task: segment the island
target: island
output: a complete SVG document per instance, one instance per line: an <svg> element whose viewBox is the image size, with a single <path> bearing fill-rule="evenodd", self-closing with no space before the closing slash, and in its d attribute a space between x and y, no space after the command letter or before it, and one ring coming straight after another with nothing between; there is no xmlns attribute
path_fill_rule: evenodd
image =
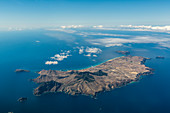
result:
<svg viewBox="0 0 170 113"><path fill-rule="evenodd" d="M21 97L17 100L20 102L24 102L27 101L27 98L25 97Z"/></svg>
<svg viewBox="0 0 170 113"><path fill-rule="evenodd" d="M128 51L117 51L115 52L121 54L125 55L129 55L131 53Z"/></svg>
<svg viewBox="0 0 170 113"><path fill-rule="evenodd" d="M15 72L31 72L29 70L21 69L16 69Z"/></svg>
<svg viewBox="0 0 170 113"><path fill-rule="evenodd" d="M34 90L34 95L39 96L45 93L54 92L63 92L72 95L80 95L78 94L96 96L97 93L105 91L110 91L110 90L124 86L135 81L138 81L141 77L141 75L148 75L153 74L153 69L150 68L145 66L144 64L146 61L148 59L140 56L132 56L128 55L130 56L124 56L112 59L100 64L96 66L92 66L92 67L80 70L70 70L66 71L50 70L42 70L38 73L41 75L36 78L32 80L40 85L35 89Z"/></svg>
<svg viewBox="0 0 170 113"><path fill-rule="evenodd" d="M156 59L165 59L165 57L161 56L157 56Z"/></svg>

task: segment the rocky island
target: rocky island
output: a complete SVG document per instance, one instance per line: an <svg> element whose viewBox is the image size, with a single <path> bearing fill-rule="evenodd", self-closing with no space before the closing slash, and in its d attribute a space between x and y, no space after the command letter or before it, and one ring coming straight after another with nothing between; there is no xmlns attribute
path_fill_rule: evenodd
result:
<svg viewBox="0 0 170 113"><path fill-rule="evenodd" d="M131 53L128 51L117 51L115 52L121 54L125 55L129 55Z"/></svg>
<svg viewBox="0 0 170 113"><path fill-rule="evenodd" d="M139 80L141 75L148 75L153 73L153 69L150 68L145 66L144 64L147 59L147 58L142 57L138 56L125 56L121 57L109 60L96 66L85 69L79 70L57 71L59 70L43 70L38 73L41 75L36 78L32 80L40 85L34 90L34 95L38 96L45 93L52 92L64 92L68 94L75 95L81 94L86 95L90 95L94 96L98 93L103 91L107 91L124 86L134 81L135 81Z"/></svg>
<svg viewBox="0 0 170 113"><path fill-rule="evenodd" d="M156 59L165 59L165 57L161 56L157 56Z"/></svg>
<svg viewBox="0 0 170 113"><path fill-rule="evenodd" d="M16 69L15 72L31 72L29 70L21 69Z"/></svg>
<svg viewBox="0 0 170 113"><path fill-rule="evenodd" d="M27 101L27 98L26 97L22 97L18 99L19 102L23 102Z"/></svg>

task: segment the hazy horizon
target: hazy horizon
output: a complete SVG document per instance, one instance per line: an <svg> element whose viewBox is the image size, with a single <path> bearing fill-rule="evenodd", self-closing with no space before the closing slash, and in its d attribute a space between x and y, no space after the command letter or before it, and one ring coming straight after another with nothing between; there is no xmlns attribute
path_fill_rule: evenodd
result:
<svg viewBox="0 0 170 113"><path fill-rule="evenodd" d="M18 27L33 28L52 27L66 25L84 25L86 26L101 25L105 26L120 25L170 25L169 15L170 9L169 5L170 1L166 0L136 0L138 1L132 0L28 0L30 1L22 0L0 0L0 16L1 14L0 23L0 28Z"/></svg>

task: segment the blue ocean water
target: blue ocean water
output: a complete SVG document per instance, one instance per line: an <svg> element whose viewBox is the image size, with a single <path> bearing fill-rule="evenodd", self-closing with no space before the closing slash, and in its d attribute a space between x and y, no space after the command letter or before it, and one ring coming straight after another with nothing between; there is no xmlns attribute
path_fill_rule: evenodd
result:
<svg viewBox="0 0 170 113"><path fill-rule="evenodd" d="M170 112L170 72L169 68L170 62L170 49L160 49L156 48L158 45L154 43L133 43L129 46L119 47L106 47L98 45L93 45L84 40L88 37L82 37L71 34L60 32L56 32L52 36L47 34L55 32L53 31L35 30L37 31L16 31L0 32L0 67L1 71L0 78L0 113L14 112L15 113L84 113L162 113L166 113ZM33 95L33 89L39 85L30 81L30 79L36 78L39 75L34 72L44 69L54 69L58 70L79 69L84 68L98 64L112 58L122 56L114 52L117 50L127 50L131 51L131 55L143 56L152 58L152 60L148 60L146 63L147 66L155 69L154 75L145 76L139 81L121 88L116 89L112 91L100 93L95 99L87 96L72 96L62 93L52 93L44 95L38 97ZM73 48L78 46L93 47L101 48L102 53L96 55L99 57L93 58L78 54L78 50ZM45 65L45 62L49 60L54 55L61 52L61 50L72 50L72 55L62 61L59 61L59 64L55 65ZM130 35L137 35L139 36L153 34L155 34L151 32L147 32L109 31L104 32L111 33L116 33ZM14 71L19 68L31 70L31 73L15 73ZM24 103L20 103L16 100L21 97L28 97L28 100ZM165 56L165 59L155 59L155 57L160 55L161 56ZM94 39L101 38L101 36L92 36L88 38ZM156 33L162 36L168 34ZM127 37L121 37L124 38L129 38Z"/></svg>

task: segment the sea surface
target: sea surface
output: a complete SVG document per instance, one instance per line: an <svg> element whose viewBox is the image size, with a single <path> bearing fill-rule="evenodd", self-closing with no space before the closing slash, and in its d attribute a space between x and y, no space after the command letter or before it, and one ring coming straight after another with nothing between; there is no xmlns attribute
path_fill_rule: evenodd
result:
<svg viewBox="0 0 170 113"><path fill-rule="evenodd" d="M88 39L100 39L107 36L99 36L95 35L85 36L75 34L70 32L41 30L27 30L23 31L0 31L0 113L6 113L10 112L17 113L169 113L170 111L170 49L166 47L163 47L156 42L144 43L127 43L122 46L115 46L107 47L97 44L97 45L90 43ZM39 75L35 72L44 69L67 70L85 68L96 65L109 59L110 59L122 56L122 55L114 52L118 50L127 50L131 52L131 55L142 56L152 58L146 62L146 66L153 68L155 70L153 75L143 76L140 81L128 85L111 91L99 93L96 98L92 98L89 96L73 96L62 93L51 93L40 96L33 96L33 90L39 85L29 80L35 78ZM99 32L110 33L126 35L131 35L123 38L127 39L132 36L156 36L166 36L166 38L170 38L170 34L158 32L130 31L95 31L81 30L84 32ZM54 65L46 65L45 62L53 60L50 57L66 51L70 51L69 56L61 61L58 61L58 64ZM98 57L86 56L88 52L80 54L78 47L91 48L97 48L103 51L97 52L92 52L91 55L95 54ZM14 73L15 69L26 69L32 71L28 73L24 72L18 73ZM27 97L28 101L21 103L16 100L21 97ZM166 59L155 59L156 56L164 56ZM122 36L115 36L120 38Z"/></svg>

